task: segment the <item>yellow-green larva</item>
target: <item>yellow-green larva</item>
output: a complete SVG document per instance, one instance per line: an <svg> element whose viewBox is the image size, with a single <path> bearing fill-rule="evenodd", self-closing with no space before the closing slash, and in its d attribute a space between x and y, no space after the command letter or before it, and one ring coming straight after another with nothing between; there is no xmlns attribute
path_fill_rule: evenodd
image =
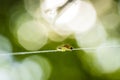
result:
<svg viewBox="0 0 120 80"><path fill-rule="evenodd" d="M67 51L72 51L73 47L72 46L68 44L65 44L56 48L58 49L56 50L64 52Z"/></svg>

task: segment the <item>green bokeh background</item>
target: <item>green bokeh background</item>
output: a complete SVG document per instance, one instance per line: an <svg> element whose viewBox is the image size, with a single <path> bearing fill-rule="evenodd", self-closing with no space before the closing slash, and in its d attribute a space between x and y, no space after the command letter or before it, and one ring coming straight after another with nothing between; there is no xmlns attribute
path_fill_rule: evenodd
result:
<svg viewBox="0 0 120 80"><path fill-rule="evenodd" d="M34 54L24 55L20 55L14 56L14 57L16 61L21 61L27 57L30 56L35 55L42 56L49 60L50 64L51 62L52 70L49 80L110 80L112 79L108 79L106 76L102 75L104 76L96 76L92 75L90 71L89 66L88 66L84 64L88 64L83 60L84 58L82 58L86 56L85 52L81 50L81 51L64 52L56 52L41 54ZM24 6L24 2L21 0L0 0L0 35L2 35L6 37L10 40L11 43L13 48L13 52L19 52L26 51L25 49L17 45L17 42L15 41L13 36L9 29L9 25L11 14L10 16L11 12L11 9L15 7L16 5L20 5L23 10L24 11L25 11ZM43 50L56 49L56 46L66 43L67 43L75 47L78 47L76 41L73 39L66 39L65 41L61 42L56 42L48 41L48 43L42 48L40 49ZM90 59L92 58L87 57L86 58ZM86 69L87 68L89 69Z"/></svg>

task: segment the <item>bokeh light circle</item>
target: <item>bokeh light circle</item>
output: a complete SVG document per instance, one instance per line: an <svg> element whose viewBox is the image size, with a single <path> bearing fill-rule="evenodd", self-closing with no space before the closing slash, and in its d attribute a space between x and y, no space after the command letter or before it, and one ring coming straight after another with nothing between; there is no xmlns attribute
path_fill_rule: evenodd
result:
<svg viewBox="0 0 120 80"><path fill-rule="evenodd" d="M47 59L44 58L39 56L32 56L27 58L23 61L22 65L25 67L26 67L27 70L31 72L32 72L32 74L35 80L47 80L49 78L51 71L51 66Z"/></svg>
<svg viewBox="0 0 120 80"><path fill-rule="evenodd" d="M37 50L44 46L47 42L47 32L45 26L41 23L37 22L39 21L33 20L29 20L31 21L26 21L26 22L21 24L17 30L18 41L25 49L30 50Z"/></svg>
<svg viewBox="0 0 120 80"><path fill-rule="evenodd" d="M118 70L119 68L120 70L120 62L119 64L120 58L120 49L119 48L120 42L116 40L108 40L110 41L105 41L107 42L102 44L97 48L96 53L96 59L97 63L101 66L101 70L99 71L106 73L114 72ZM110 47L103 47L105 46L112 46Z"/></svg>
<svg viewBox="0 0 120 80"><path fill-rule="evenodd" d="M89 48L93 47L97 47L106 41L107 37L106 31L104 29L103 25L99 22L97 22L91 30L85 33L81 34L80 33L78 34L79 33L75 34L75 36L78 46L83 47L89 47ZM87 51L87 50L86 49L86 51Z"/></svg>
<svg viewBox="0 0 120 80"><path fill-rule="evenodd" d="M65 10L60 16L56 18L55 24L58 25L66 25L61 27L67 30L71 30L77 33L81 33L87 31L92 28L96 21L96 12L94 8L91 3L82 1L76 1L78 2L74 2L74 4L73 4L69 7L68 5L68 9Z"/></svg>

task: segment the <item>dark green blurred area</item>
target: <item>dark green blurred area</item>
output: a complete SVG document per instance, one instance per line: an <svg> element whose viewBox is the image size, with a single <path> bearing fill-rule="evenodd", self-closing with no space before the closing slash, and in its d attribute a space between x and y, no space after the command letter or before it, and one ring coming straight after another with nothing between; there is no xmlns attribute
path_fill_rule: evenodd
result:
<svg viewBox="0 0 120 80"><path fill-rule="evenodd" d="M14 57L17 61L21 61L27 57L29 56L36 55L42 56L48 59L51 64L52 68L52 72L50 77L49 80L110 80L112 79L108 79L107 76L102 75L98 76L96 76L92 75L90 71L91 71L90 67L86 65L88 63L84 63L83 57L85 57L86 56L84 51L79 51L79 53L76 51L72 51L74 52L68 52L62 53L64 52L60 52L54 53L56 52L51 53L39 54L21 55L14 56ZM17 45L17 43L14 39L12 34L9 29L10 17L11 17L10 13L11 15L11 9L15 7L15 5L20 5L23 9L23 11L25 11L24 6L24 2L19 0L0 0L0 35L2 35L6 37L10 40L11 43L13 48L13 52L19 52L26 51L25 49ZM64 41L59 43L55 42L49 41L48 42L41 50L43 50L56 49L56 45L57 46L64 43L68 43L75 47L78 47L75 40L73 39L67 39ZM81 56L79 57L78 58L78 53ZM118 0L114 0L117 2L118 2ZM89 56L88 59L90 59Z"/></svg>

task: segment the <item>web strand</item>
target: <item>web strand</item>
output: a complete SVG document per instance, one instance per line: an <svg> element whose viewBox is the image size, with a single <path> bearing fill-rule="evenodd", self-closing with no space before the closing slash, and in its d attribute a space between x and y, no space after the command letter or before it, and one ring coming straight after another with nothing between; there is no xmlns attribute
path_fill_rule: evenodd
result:
<svg viewBox="0 0 120 80"><path fill-rule="evenodd" d="M21 52L7 53L0 53L0 55L19 55L32 54L37 54L46 53L50 53L54 52L52 53L57 52L61 52L63 51L55 50L45 50L41 51L37 51L25 52ZM80 48L73 48L72 51L86 50L94 50L98 49L111 48L120 48L120 45L116 46L106 46L98 47L94 47ZM65 53L67 51L66 49Z"/></svg>

